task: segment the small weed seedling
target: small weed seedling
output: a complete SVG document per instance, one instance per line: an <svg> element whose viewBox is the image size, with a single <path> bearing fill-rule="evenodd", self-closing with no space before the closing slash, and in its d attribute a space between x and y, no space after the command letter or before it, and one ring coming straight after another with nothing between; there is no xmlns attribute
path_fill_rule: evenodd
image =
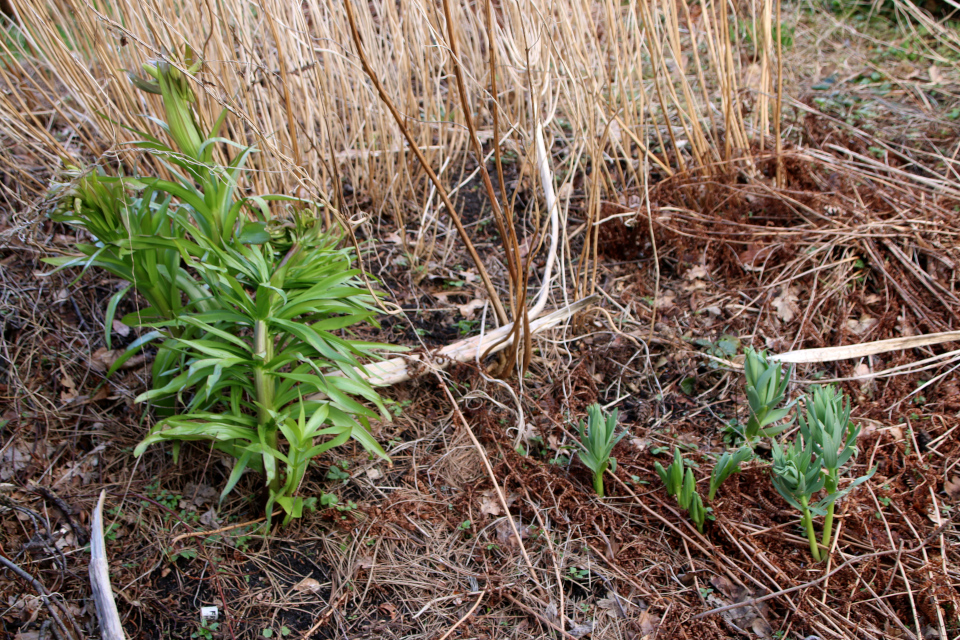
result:
<svg viewBox="0 0 960 640"><path fill-rule="evenodd" d="M191 638L195 639L210 640L214 637L214 635L218 630L220 626L218 622L209 622L206 620L202 620L198 629L191 634Z"/></svg>
<svg viewBox="0 0 960 640"><path fill-rule="evenodd" d="M337 482L347 482L351 477L347 470L349 469L349 461L342 461L337 464L334 464L330 466L325 477L327 480L331 480Z"/></svg>
<svg viewBox="0 0 960 640"><path fill-rule="evenodd" d="M587 426L581 420L578 426L580 441L579 456L584 465L593 472L594 489L599 497L604 497L603 475L609 467L612 472L616 472L616 459L609 456L615 445L627 434L626 430L619 435L615 435L615 430L618 418L618 411L614 410L611 414L604 416L601 406L596 403L587 408L588 418Z"/></svg>

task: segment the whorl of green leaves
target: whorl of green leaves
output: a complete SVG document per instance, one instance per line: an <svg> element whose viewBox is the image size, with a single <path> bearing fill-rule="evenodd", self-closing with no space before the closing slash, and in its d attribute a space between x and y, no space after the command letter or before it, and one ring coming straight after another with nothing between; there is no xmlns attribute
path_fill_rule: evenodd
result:
<svg viewBox="0 0 960 640"><path fill-rule="evenodd" d="M810 498L824 487L824 478L820 458L814 458L814 449L810 441L803 447L798 440L783 448L774 441L772 452L773 461L772 474L772 481L775 488L786 501L802 513L802 522L806 530L812 556L818 562L821 557L814 532L812 518L813 514L821 515L825 513L821 508L809 506Z"/></svg>
<svg viewBox="0 0 960 640"><path fill-rule="evenodd" d="M783 448L775 441L772 446L772 467L774 487L789 504L799 510L803 510L810 497L822 489L824 484L820 460L814 457L814 449L809 441L805 447L798 440ZM815 510L816 515L823 515L822 511Z"/></svg>
<svg viewBox="0 0 960 640"><path fill-rule="evenodd" d="M789 369L784 373L780 363L769 363L764 354L747 347L745 354L744 368L746 379L746 392L750 410L750 415L743 435L749 443L762 436L770 437L782 432L788 427L789 423L770 426L786 417L795 403L791 402L780 408L776 408L784 401L791 371Z"/></svg>
<svg viewBox="0 0 960 640"><path fill-rule="evenodd" d="M603 475L608 467L614 472L616 468L616 458L609 457L614 447L628 432L624 431L617 435L615 433L618 417L617 409L605 417L600 404L594 404L587 407L588 419L586 426L582 420L578 425L580 440L579 456L584 465L593 472L594 488L599 497L604 497Z"/></svg>
<svg viewBox="0 0 960 640"><path fill-rule="evenodd" d="M851 408L843 393L832 385L815 387L805 400L806 415L798 411L800 431L804 439L811 442L824 470L824 487L828 494L817 506L827 508L822 537L822 543L829 548L832 532L835 504L853 489L872 477L876 467L866 475L858 478L842 490L838 490L841 469L857 454L856 440L861 429L850 420Z"/></svg>
<svg viewBox="0 0 960 640"><path fill-rule="evenodd" d="M810 439L814 444L816 454L822 458L824 467L828 470L836 470L843 466L850 458L856 456L856 440L860 429L850 419L851 410L849 402L839 390L832 385L815 387L810 395L805 397L804 403L805 413L798 411L798 415L800 431L805 439Z"/></svg>
<svg viewBox="0 0 960 640"><path fill-rule="evenodd" d="M172 181L152 177L112 178L100 172L76 173L74 182L64 187L55 219L87 230L97 241L76 246L80 255L49 260L59 268L97 266L131 283L150 306L122 318L125 324L153 329L129 346L114 368L152 339L160 342L153 366L152 388L136 399L152 403L160 419L134 452L139 456L150 444L172 440L175 453L181 441L205 440L237 459L220 499L230 492L248 467L265 475L269 492L267 507L268 522L274 503L285 510L286 520L300 516L308 502L295 495L313 457L352 438L371 453L387 457L369 431L369 418L391 419L378 394L361 374L360 358L370 358L391 347L352 339L347 330L358 323L374 323L376 300L351 266L352 250L337 248L339 237L322 230L316 203L279 195L241 196L239 183L252 149L216 136L226 110L206 136L200 133L191 106L195 102L190 75L200 67L188 51L187 75L166 61L143 66L154 81L134 80L137 87L162 95L167 121L152 119L170 136L170 146L143 132L139 147L151 153L174 176ZM223 152L236 152L226 166L213 161L218 144ZM109 301L107 312L109 326L125 287ZM270 203L288 203L284 214L270 208Z"/></svg>

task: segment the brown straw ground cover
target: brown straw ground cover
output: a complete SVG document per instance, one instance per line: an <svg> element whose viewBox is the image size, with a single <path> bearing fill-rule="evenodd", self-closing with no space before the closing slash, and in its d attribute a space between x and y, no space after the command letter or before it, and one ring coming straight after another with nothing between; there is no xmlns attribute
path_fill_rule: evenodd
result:
<svg viewBox="0 0 960 640"><path fill-rule="evenodd" d="M87 574L90 514L102 489L111 580L126 633L130 638L877 638L956 638L960 632L960 396L957 341L797 365L789 395L831 380L846 390L861 430L853 473L877 472L838 504L835 545L826 561L813 563L799 518L770 484L768 449L722 484L702 535L664 490L653 463L667 464L679 445L703 488L733 423L748 419L740 354L747 345L782 353L958 330L960 239L960 51L955 25L900 0L876 9L744 2L727 11L710 2L354 3L358 30L370 69L403 117L397 125L362 66L343 5L332 3L186 3L178 13L153 3L12 0L0 76L3 195L0 234L0 635L11 638L100 637ZM128 85L123 71L162 54L176 60L186 41L208 65L198 76L199 117L209 124L222 104L230 108L225 136L259 145L250 192L281 191L324 200L335 217L350 219L368 271L381 282L391 314L360 337L412 347L425 355L410 379L382 390L394 420L372 425L390 465L351 442L316 459L298 493L338 498L286 526L263 530L263 480L248 472L225 502L217 504L233 462L200 443L185 443L177 463L163 446L132 454L155 418L133 399L149 387L152 351L131 359L108 380L105 371L139 331L114 321L111 349L103 341L108 301L125 283L95 270L51 274L41 259L74 251L77 230L48 220L50 183L62 179L62 158L140 174L164 169L124 144L158 104ZM541 124L559 201L557 267L548 291L550 309L597 292L595 304L506 358L440 363L430 351L501 325L477 268L411 145L416 145L446 191L510 319L521 319L523 281L533 307L549 257L550 221L535 147ZM623 438L601 500L574 449L577 422L594 401L619 410ZM497 101L490 101L488 17L496 24ZM476 122L466 123L456 74L460 72ZM488 191L470 137L480 142L491 179ZM490 192L513 218L507 230L491 208ZM201 624L200 606L218 606L217 625ZM137 310L142 301L128 295L114 317ZM444 9L458 16L451 36Z"/></svg>

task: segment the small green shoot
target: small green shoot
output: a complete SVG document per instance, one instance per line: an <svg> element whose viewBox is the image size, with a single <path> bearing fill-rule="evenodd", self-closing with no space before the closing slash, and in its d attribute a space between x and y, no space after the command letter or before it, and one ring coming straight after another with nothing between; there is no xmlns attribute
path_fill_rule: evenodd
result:
<svg viewBox="0 0 960 640"><path fill-rule="evenodd" d="M578 426L580 441L579 456L584 465L593 472L594 489L599 497L604 497L603 475L609 466L612 472L616 472L616 459L609 456L614 447L627 433L626 430L615 436L615 430L618 418L617 409L605 417L600 404L593 404L587 408L588 418L587 426L581 421Z"/></svg>
<svg viewBox="0 0 960 640"><path fill-rule="evenodd" d="M674 461L665 470L659 462L655 462L655 468L666 488L668 495L675 496L681 508L686 509L691 519L699 532L703 534L703 525L707 519L715 519L711 513L712 509L704 506L702 499L696 489L696 481L691 468L687 467L684 473L685 463L678 449L674 449Z"/></svg>
<svg viewBox="0 0 960 640"><path fill-rule="evenodd" d="M708 500L713 500L720 485L731 475L740 471L740 465L745 462L753 458L753 452L748 446L743 446L732 453L725 451L716 462L711 476L708 495Z"/></svg>
<svg viewBox="0 0 960 640"><path fill-rule="evenodd" d="M838 491L840 473L843 467L857 455L856 441L860 430L850 419L851 409L842 392L832 385L816 387L805 399L806 417L798 410L800 431L805 441L810 441L818 458L821 462L824 474L824 487L828 494L825 501L827 508L821 543L824 547L830 549L835 502L871 477L876 469L857 479L842 491Z"/></svg>
<svg viewBox="0 0 960 640"><path fill-rule="evenodd" d="M744 368L746 379L746 392L750 409L750 415L742 433L744 439L751 447L761 436L772 437L784 431L790 423L775 425L789 414L795 402L791 401L781 408L777 408L784 400L791 373L789 369L784 373L780 363L769 363L763 352L757 352L747 347Z"/></svg>
<svg viewBox="0 0 960 640"><path fill-rule="evenodd" d="M824 478L820 458L813 459L814 449L810 440L805 446L801 446L799 441L795 441L785 448L781 448L777 442L773 443L772 455L773 459L772 482L779 494L792 506L802 513L802 523L806 531L812 556L818 562L822 559L814 531L811 513L824 514L819 508L809 506L810 498L824 487Z"/></svg>

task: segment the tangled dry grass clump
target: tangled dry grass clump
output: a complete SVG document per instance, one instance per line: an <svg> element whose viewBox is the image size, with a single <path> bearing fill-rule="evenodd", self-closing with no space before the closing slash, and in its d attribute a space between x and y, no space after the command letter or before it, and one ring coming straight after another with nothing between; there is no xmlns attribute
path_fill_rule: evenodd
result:
<svg viewBox="0 0 960 640"><path fill-rule="evenodd" d="M952 25L905 0L890 2L881 17L870 11L831 12L810 3L626 0L322 3L164 2L11 0L0 45L0 399L0 579L2 632L23 638L95 636L85 551L92 507L106 490L105 545L118 607L129 637L570 638L954 638L960 616L960 443L959 339L960 183L960 41ZM51 184L62 182L67 162L127 175L164 175L166 158L133 148L143 117L160 113L158 98L133 89L127 77L153 58L184 68L196 57L204 64L195 78L196 116L205 132L226 107L225 137L260 148L239 188L244 194L276 192L320 201L324 225L344 224L355 236L366 269L389 295L381 327L358 329L358 339L410 346L415 357L396 366L400 383L382 390L394 420L372 425L391 462L371 458L353 442L309 465L298 495L322 497L316 510L286 527L263 530L263 480L248 472L221 505L217 499L234 467L210 447L185 443L178 464L160 446L136 459L132 452L156 420L133 400L150 387L151 350L126 361L112 378L106 372L141 331L113 320L142 308L135 298L107 311L124 282L94 269L48 274L42 259L72 253L84 234L49 220ZM848 476L875 474L837 505L831 545L815 564L799 517L773 488L764 451L709 498L713 516L699 532L665 492L655 468L680 449L702 493L735 425L748 421L739 354L748 346L794 357L793 398L811 384L833 380L852 398L859 453ZM576 424L594 403L618 409L623 432L598 499L593 472L578 457ZM946 332L939 342L855 355L859 344ZM831 361L803 349L850 346L854 355ZM497 354L475 345L512 335L516 346ZM586 299L573 316L535 316ZM216 623L198 619L203 604L220 608Z"/></svg>

